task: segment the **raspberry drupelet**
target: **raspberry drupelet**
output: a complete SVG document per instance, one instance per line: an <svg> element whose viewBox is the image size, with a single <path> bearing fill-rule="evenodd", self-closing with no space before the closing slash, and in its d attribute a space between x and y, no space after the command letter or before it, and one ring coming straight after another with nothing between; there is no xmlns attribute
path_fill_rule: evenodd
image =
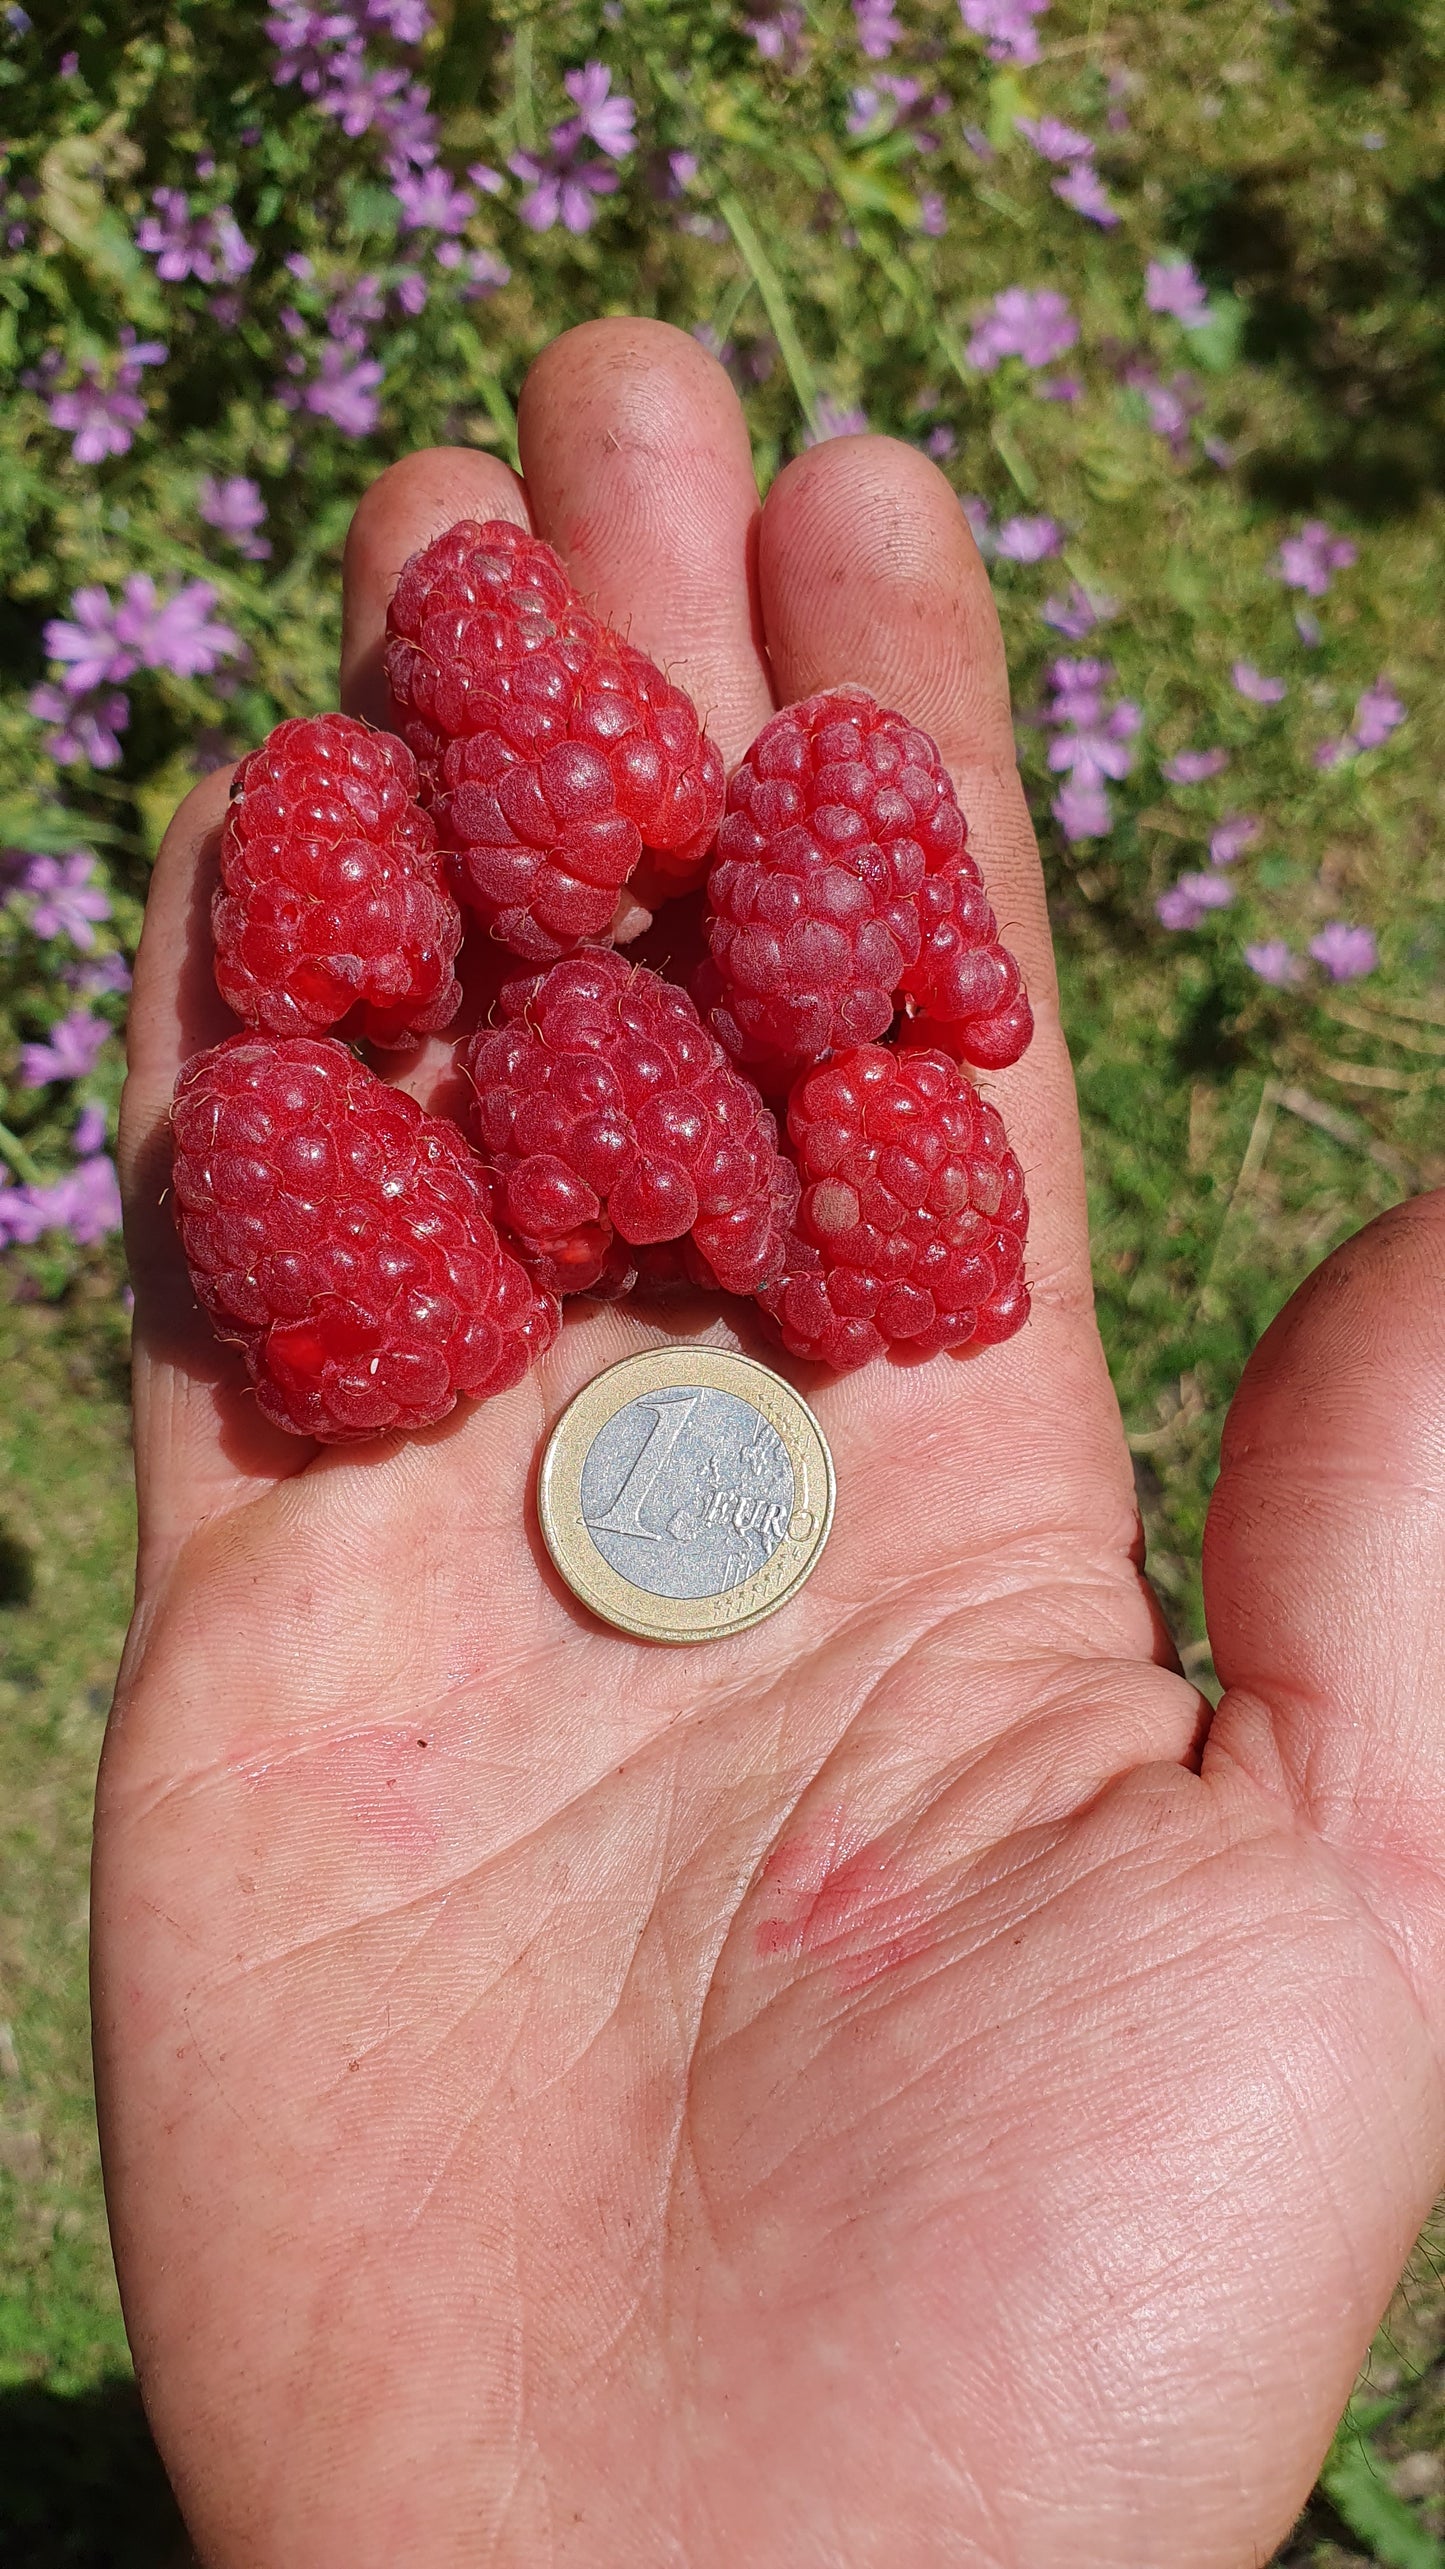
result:
<svg viewBox="0 0 1445 2569"><path fill-rule="evenodd" d="M336 1039L239 1034L191 1061L181 1074L172 1108L175 1216L195 1289L222 1338L240 1346L263 1414L293 1434L334 1442L427 1426L447 1416L460 1396L484 1398L517 1382L556 1336L559 1308L503 1246L491 1218L488 1175L458 1131L385 1083Z"/></svg>
<svg viewBox="0 0 1445 2569"><path fill-rule="evenodd" d="M1033 1015L1016 959L1003 944L976 865L965 847L938 872L927 876L919 896L922 951L901 977L900 992L907 1010L899 1029L902 1041L948 1050L979 1068L1003 1068L1019 1060L1033 1036Z"/></svg>
<svg viewBox="0 0 1445 2569"><path fill-rule="evenodd" d="M352 718L335 713L285 721L237 767L222 835L221 884L212 904L216 977L226 1002L243 1021L277 1035L324 1032L353 1015L356 1030L383 1046L399 1046L449 1023L461 995L453 967L461 939L461 914L444 881L435 828L417 802L416 762L401 742Z"/></svg>
<svg viewBox="0 0 1445 2569"><path fill-rule="evenodd" d="M897 1345L925 1355L972 1342L996 1343L1012 1335L1029 1315L1022 1260L1028 1217L1023 1177L999 1118L947 1054L869 1046L841 1054L798 1080L788 1108L788 1127L802 1178L802 1193L784 1275L759 1296L792 1354L851 1370Z"/></svg>
<svg viewBox="0 0 1445 2569"><path fill-rule="evenodd" d="M765 725L732 779L707 888L709 956L695 982L700 1001L725 1048L772 1092L834 1050L885 1035L911 973L947 999L948 966L957 950L997 944L997 929L967 848L963 816L936 743L902 715L881 706L863 689L843 686L786 709ZM926 930L939 942L930 967L925 950ZM929 889L936 881L957 887L950 898ZM1014 996L1021 987L1010 957Z"/></svg>
<svg viewBox="0 0 1445 2569"><path fill-rule="evenodd" d="M731 1066L684 992L606 949L592 949L502 989L502 1023L472 1039L467 1061L475 1089L475 1127L484 1154L498 1175L498 1206L541 1280L560 1292L625 1291L655 1263L629 1254L662 1243L686 1243L680 1260L656 1262L670 1281L692 1281L750 1294L779 1274L796 1184L777 1147L776 1124L750 1083Z"/></svg>
<svg viewBox="0 0 1445 2569"><path fill-rule="evenodd" d="M687 696L647 658L583 606L552 548L507 521L465 522L454 527L406 564L389 610L386 669L403 736L419 761L423 794L456 861L458 888L506 946L532 962L546 962L607 931L623 885L647 852L650 889L684 890L700 876L724 802L723 764Z"/></svg>

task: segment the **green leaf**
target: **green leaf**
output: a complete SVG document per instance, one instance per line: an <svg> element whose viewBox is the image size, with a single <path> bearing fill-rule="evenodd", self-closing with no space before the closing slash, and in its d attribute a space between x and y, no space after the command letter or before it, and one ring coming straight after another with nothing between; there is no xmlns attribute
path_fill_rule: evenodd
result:
<svg viewBox="0 0 1445 2569"><path fill-rule="evenodd" d="M467 388L475 390L497 434L497 439L513 469L520 468L515 411L502 383L489 364L481 337L468 323L458 322L453 335L453 343L466 368Z"/></svg>
<svg viewBox="0 0 1445 2569"><path fill-rule="evenodd" d="M1009 71L999 71L989 80L986 128L989 140L997 151L1005 151L1014 147L1016 119L1030 112L1033 104L1025 87Z"/></svg>
<svg viewBox="0 0 1445 2569"><path fill-rule="evenodd" d="M996 416L990 430L991 441L1015 487L1026 502L1033 504L1039 496L1039 482L1034 470L1024 457L1004 420Z"/></svg>
<svg viewBox="0 0 1445 2569"><path fill-rule="evenodd" d="M1188 335L1191 352L1208 371L1225 373L1237 362L1248 316L1247 307L1237 296L1226 292L1212 298L1208 307L1209 320L1190 330Z"/></svg>
<svg viewBox="0 0 1445 2569"><path fill-rule="evenodd" d="M816 418L817 390L811 363L803 347L783 285L764 250L751 221L739 199L729 191L718 197L718 208L756 284L805 420L811 428Z"/></svg>
<svg viewBox="0 0 1445 2569"><path fill-rule="evenodd" d="M355 237L365 238L377 236L394 237L398 227L398 206L392 191L380 185L362 183L346 188L343 194L344 217L348 231Z"/></svg>
<svg viewBox="0 0 1445 2569"><path fill-rule="evenodd" d="M108 204L92 173L95 156L91 137L71 136L53 144L40 163L40 211L43 222L62 239L100 282L122 289L127 310L151 327L162 327L166 320L166 305L152 274L118 213Z"/></svg>
<svg viewBox="0 0 1445 2569"><path fill-rule="evenodd" d="M125 840L126 834L109 824L87 820L65 810L26 801L19 796L0 800L0 844L34 854L66 854L93 843L113 843Z"/></svg>
<svg viewBox="0 0 1445 2569"><path fill-rule="evenodd" d="M1414 2510L1389 2487L1380 2461L1364 2439L1351 2433L1324 2465L1320 2482L1336 2511L1374 2559L1392 2569L1445 2569L1445 2547L1424 2528Z"/></svg>
<svg viewBox="0 0 1445 2569"><path fill-rule="evenodd" d="M917 222L917 206L912 190L875 166L839 161L834 174L834 182L839 196L851 215L884 214L902 226L912 228Z"/></svg>

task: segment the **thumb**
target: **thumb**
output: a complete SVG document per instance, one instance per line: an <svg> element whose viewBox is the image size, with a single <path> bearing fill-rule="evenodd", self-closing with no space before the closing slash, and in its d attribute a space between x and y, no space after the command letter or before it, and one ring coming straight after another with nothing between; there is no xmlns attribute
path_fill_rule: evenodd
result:
<svg viewBox="0 0 1445 2569"><path fill-rule="evenodd" d="M1205 1756L1230 1758L1268 1788L1291 1799L1305 1821L1337 1848L1403 1960L1437 2036L1445 2036L1445 1505L1445 1191L1398 1206L1344 1245L1296 1293L1252 1357L1229 1416L1205 1541L1205 1602L1216 1667L1226 1688Z"/></svg>

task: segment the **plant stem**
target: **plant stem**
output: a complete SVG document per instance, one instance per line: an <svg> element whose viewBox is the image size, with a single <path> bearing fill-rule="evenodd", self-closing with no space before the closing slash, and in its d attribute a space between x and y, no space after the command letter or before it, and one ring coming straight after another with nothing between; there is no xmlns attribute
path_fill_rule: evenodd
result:
<svg viewBox="0 0 1445 2569"><path fill-rule="evenodd" d="M45 1182L41 1171L23 1142L0 1122L0 1154L24 1183L38 1187Z"/></svg>
<svg viewBox="0 0 1445 2569"><path fill-rule="evenodd" d="M728 190L717 198L718 211L726 223L758 289L806 423L810 429L816 426L817 388L810 361L802 345L782 283L768 259L750 219L737 196Z"/></svg>

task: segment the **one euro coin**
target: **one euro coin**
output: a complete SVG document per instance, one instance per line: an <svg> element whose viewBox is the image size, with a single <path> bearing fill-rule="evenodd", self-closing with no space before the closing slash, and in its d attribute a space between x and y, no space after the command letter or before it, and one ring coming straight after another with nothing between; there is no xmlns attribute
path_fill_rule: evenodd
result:
<svg viewBox="0 0 1445 2569"><path fill-rule="evenodd" d="M835 1490L832 1456L812 1410L778 1374L754 1360L720 1349L665 1347L631 1357L603 1371L575 1397L552 1431L541 1466L537 1499L541 1528L551 1559L574 1594L599 1618L632 1635L669 1643L701 1642L741 1632L790 1603L818 1561L831 1527Z"/></svg>

